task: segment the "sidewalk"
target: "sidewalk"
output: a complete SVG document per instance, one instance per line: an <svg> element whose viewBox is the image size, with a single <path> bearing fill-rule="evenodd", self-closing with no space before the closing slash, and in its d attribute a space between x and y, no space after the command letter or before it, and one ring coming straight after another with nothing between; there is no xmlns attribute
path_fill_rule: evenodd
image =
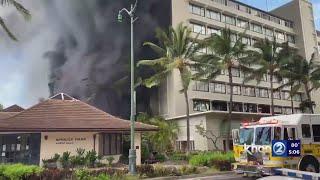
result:
<svg viewBox="0 0 320 180"><path fill-rule="evenodd" d="M197 178L204 177L208 176L221 175L227 174L234 173L233 171L226 171L222 172L211 173L205 174L194 174L190 175L178 176L173 176L161 177L151 178L147 178L147 180L171 180L180 179Z"/></svg>

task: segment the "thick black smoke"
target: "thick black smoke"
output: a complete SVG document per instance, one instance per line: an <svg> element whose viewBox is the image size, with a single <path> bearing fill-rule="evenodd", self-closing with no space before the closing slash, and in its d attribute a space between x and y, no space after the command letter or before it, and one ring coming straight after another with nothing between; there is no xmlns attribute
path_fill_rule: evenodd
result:
<svg viewBox="0 0 320 180"><path fill-rule="evenodd" d="M124 7L129 8L134 1L122 0L55 0L53 1L46 1L47 14L53 18L48 19L53 24L58 32L59 37L55 43L55 48L45 53L44 57L48 59L50 63L50 80L49 84L50 94L64 92L90 103L112 114L126 117L129 113L129 83L128 83L130 55L130 28L129 19L125 14L123 23L117 22L117 15L119 10ZM139 18L135 25L135 58L138 59L152 56L142 45L144 41L151 40L157 27L165 27L169 25L169 0L140 0L138 4L137 15ZM138 99L143 101L144 97L140 95Z"/></svg>

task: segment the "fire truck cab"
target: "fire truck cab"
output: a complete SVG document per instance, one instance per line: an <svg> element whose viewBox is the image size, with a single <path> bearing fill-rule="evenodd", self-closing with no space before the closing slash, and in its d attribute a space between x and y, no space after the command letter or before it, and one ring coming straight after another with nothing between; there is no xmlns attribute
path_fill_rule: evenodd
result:
<svg viewBox="0 0 320 180"><path fill-rule="evenodd" d="M320 152L320 115L312 114L294 114L292 115L288 115L265 117L256 122L247 122L241 123L240 128L232 130L232 135L234 147L234 154L236 162L233 165L234 170L239 173L269 175L273 174L274 170L277 168L289 168L304 171L319 172ZM272 140L300 140L301 144L300 157L272 157Z"/></svg>

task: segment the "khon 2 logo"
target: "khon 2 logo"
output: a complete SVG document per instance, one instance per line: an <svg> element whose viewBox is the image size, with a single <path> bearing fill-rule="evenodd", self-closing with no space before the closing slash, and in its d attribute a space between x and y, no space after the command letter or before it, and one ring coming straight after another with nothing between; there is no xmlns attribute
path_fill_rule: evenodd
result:
<svg viewBox="0 0 320 180"><path fill-rule="evenodd" d="M297 157L301 155L301 144L300 140L273 140L272 143L272 156L275 157Z"/></svg>
<svg viewBox="0 0 320 180"><path fill-rule="evenodd" d="M281 142L275 142L272 147L272 150L273 156L282 156L286 155L286 143L279 141Z"/></svg>

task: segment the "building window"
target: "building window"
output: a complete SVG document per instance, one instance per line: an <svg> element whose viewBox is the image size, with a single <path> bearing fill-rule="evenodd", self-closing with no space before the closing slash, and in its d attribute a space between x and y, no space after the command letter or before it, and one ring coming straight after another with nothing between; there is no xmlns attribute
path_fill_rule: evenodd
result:
<svg viewBox="0 0 320 180"><path fill-rule="evenodd" d="M206 100L193 100L193 110L196 111L202 112L209 111L210 109L210 102Z"/></svg>
<svg viewBox="0 0 320 180"><path fill-rule="evenodd" d="M235 17L233 17L226 15L222 15L221 21L226 23L227 24L236 25L236 21Z"/></svg>
<svg viewBox="0 0 320 180"><path fill-rule="evenodd" d="M243 103L237 102L233 102L233 104L232 111L237 112L243 112Z"/></svg>
<svg viewBox="0 0 320 180"><path fill-rule="evenodd" d="M237 85L233 85L233 94L236 95L241 95L241 86ZM228 85L228 91L227 91L229 95L230 93L230 85Z"/></svg>
<svg viewBox="0 0 320 180"><path fill-rule="evenodd" d="M200 15L198 16L203 16L204 18L205 14L205 8L192 4L189 4L189 11L193 14Z"/></svg>
<svg viewBox="0 0 320 180"><path fill-rule="evenodd" d="M258 105L258 112L260 113L264 113L269 114L270 112L270 106L268 105L260 105L262 104Z"/></svg>
<svg viewBox="0 0 320 180"><path fill-rule="evenodd" d="M299 108L295 108L294 111L296 114L302 113L301 109Z"/></svg>
<svg viewBox="0 0 320 180"><path fill-rule="evenodd" d="M207 27L207 35L218 34L216 35L221 35L221 31L218 29L213 28L209 27Z"/></svg>
<svg viewBox="0 0 320 180"><path fill-rule="evenodd" d="M210 83L210 91L214 93L221 93L225 94L226 92L226 85L223 83L213 82L215 83Z"/></svg>
<svg viewBox="0 0 320 180"><path fill-rule="evenodd" d="M112 134L106 133L108 134L102 134L103 138L103 142L102 147L103 145L103 155L115 155L122 154L122 134Z"/></svg>
<svg viewBox="0 0 320 180"><path fill-rule="evenodd" d="M251 45L253 46L259 41L256 39L252 38L251 41Z"/></svg>
<svg viewBox="0 0 320 180"><path fill-rule="evenodd" d="M274 113L277 114L282 114L282 107L278 106L274 106Z"/></svg>
<svg viewBox="0 0 320 180"><path fill-rule="evenodd" d="M282 99L285 100L290 100L290 92L286 91L282 91Z"/></svg>
<svg viewBox="0 0 320 180"><path fill-rule="evenodd" d="M186 152L187 150L187 141L176 141L175 146L176 144L176 150L179 151ZM190 145L190 150L193 150L191 151L195 150L194 141L192 140L189 141Z"/></svg>
<svg viewBox="0 0 320 180"><path fill-rule="evenodd" d="M247 7L242 5L239 5L239 10L247 13L250 13L250 8Z"/></svg>
<svg viewBox="0 0 320 180"><path fill-rule="evenodd" d="M270 15L269 15L265 13L261 13L261 16L262 18L270 21Z"/></svg>
<svg viewBox="0 0 320 180"><path fill-rule="evenodd" d="M206 14L206 16L207 18L219 21L221 21L221 18L220 13L207 9Z"/></svg>
<svg viewBox="0 0 320 180"><path fill-rule="evenodd" d="M240 70L237 68L232 68L231 71L232 76L235 77L240 77Z"/></svg>
<svg viewBox="0 0 320 180"><path fill-rule="evenodd" d="M294 35L291 35L287 34L287 38L288 42L295 44L293 43L295 43L295 39Z"/></svg>
<svg viewBox="0 0 320 180"><path fill-rule="evenodd" d="M242 95L247 96L255 97L256 95L255 91L255 87L243 86Z"/></svg>
<svg viewBox="0 0 320 180"><path fill-rule="evenodd" d="M310 124L301 124L302 133L302 137L305 138L311 138L311 135Z"/></svg>
<svg viewBox="0 0 320 180"><path fill-rule="evenodd" d="M302 100L302 95L303 94L300 93L296 94L292 97L294 101L301 102Z"/></svg>
<svg viewBox="0 0 320 180"><path fill-rule="evenodd" d="M285 40L285 34L282 32L277 32L276 30L276 38L281 40Z"/></svg>
<svg viewBox="0 0 320 180"><path fill-rule="evenodd" d="M290 107L283 107L283 112L281 113L286 114L292 114L292 108Z"/></svg>
<svg viewBox="0 0 320 180"><path fill-rule="evenodd" d="M231 42L236 42L237 40L237 35L232 33L231 34L230 36Z"/></svg>
<svg viewBox="0 0 320 180"><path fill-rule="evenodd" d="M274 36L273 31L272 29L266 28L265 29L265 34L268 36L273 37Z"/></svg>
<svg viewBox="0 0 320 180"><path fill-rule="evenodd" d="M227 6L229 6L230 7L238 10L238 3L230 1L227 1Z"/></svg>
<svg viewBox="0 0 320 180"><path fill-rule="evenodd" d="M257 88L257 93L258 97L267 98L269 98L269 93L268 89L264 88Z"/></svg>
<svg viewBox="0 0 320 180"><path fill-rule="evenodd" d="M244 112L255 113L257 113L257 105L256 104L246 103L244 105Z"/></svg>
<svg viewBox="0 0 320 180"><path fill-rule="evenodd" d="M251 30L255 32L261 33L262 34L263 33L262 28L262 27L263 26L259 25L252 23L251 26Z"/></svg>
<svg viewBox="0 0 320 180"><path fill-rule="evenodd" d="M200 81L195 81L194 84L193 89L194 91L198 91L209 92L209 83Z"/></svg>
<svg viewBox="0 0 320 180"><path fill-rule="evenodd" d="M245 29L249 27L249 22L239 19L237 19L237 26L241 28L244 28Z"/></svg>
<svg viewBox="0 0 320 180"><path fill-rule="evenodd" d="M281 95L280 91L275 91L274 89L273 94L274 99L281 99L281 96L280 93Z"/></svg>
<svg viewBox="0 0 320 180"><path fill-rule="evenodd" d="M212 104L212 110L219 111L227 111L228 110L227 106L227 102L223 101L213 101Z"/></svg>
<svg viewBox="0 0 320 180"><path fill-rule="evenodd" d="M246 37L242 37L242 43L247 45L250 46L250 38Z"/></svg>
<svg viewBox="0 0 320 180"><path fill-rule="evenodd" d="M320 125L312 125L313 134L314 142L320 142Z"/></svg>
<svg viewBox="0 0 320 180"><path fill-rule="evenodd" d="M205 35L206 31L206 29L204 25L197 24L191 23L193 32L195 33L199 33Z"/></svg>

